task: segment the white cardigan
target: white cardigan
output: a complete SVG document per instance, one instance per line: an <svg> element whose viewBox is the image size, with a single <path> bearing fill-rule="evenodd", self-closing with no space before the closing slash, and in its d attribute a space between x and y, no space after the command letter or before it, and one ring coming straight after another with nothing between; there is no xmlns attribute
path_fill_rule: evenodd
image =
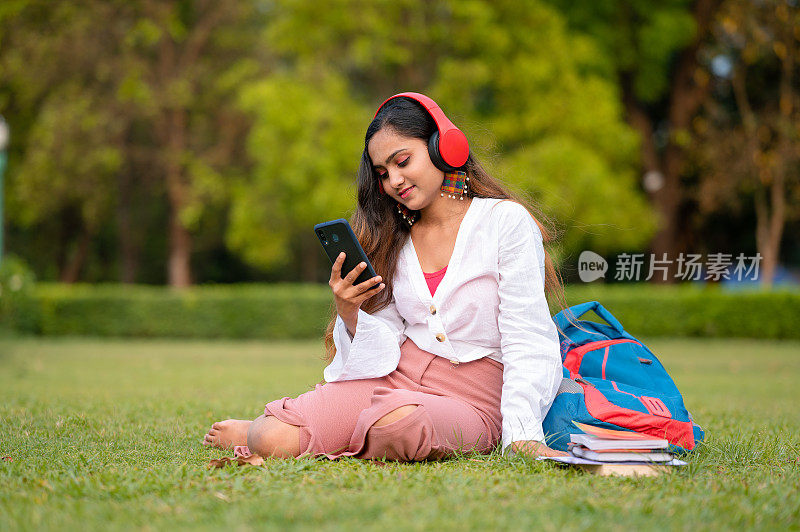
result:
<svg viewBox="0 0 800 532"><path fill-rule="evenodd" d="M337 317L334 332L336 355L324 372L326 382L382 377L395 370L400 358L400 346L407 337L423 350L453 361L466 362L487 356L504 364L501 400L503 449L515 441L528 440L544 441L542 422L552 403L561 380L561 361L557 330L549 312L544 293L544 253L541 232L530 214L517 202L474 197L459 228L449 267L432 297L410 236L400 254L394 279L393 301L389 306L370 315L359 309L356 334L351 338L341 317Z"/></svg>

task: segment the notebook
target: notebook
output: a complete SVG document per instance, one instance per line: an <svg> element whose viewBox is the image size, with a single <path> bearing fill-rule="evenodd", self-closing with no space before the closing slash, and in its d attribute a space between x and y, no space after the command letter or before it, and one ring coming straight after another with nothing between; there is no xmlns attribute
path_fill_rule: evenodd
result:
<svg viewBox="0 0 800 532"><path fill-rule="evenodd" d="M628 440L616 439L610 440L596 437L589 434L570 434L571 442L582 445L591 450L611 450L628 449L632 450L667 449L670 443L665 439L636 439Z"/></svg>
<svg viewBox="0 0 800 532"><path fill-rule="evenodd" d="M599 453L581 446L573 446L571 452L576 456L602 462L642 462L646 463L657 462L668 462L674 458L673 453L657 452L638 453L634 452L613 452L609 453L605 452Z"/></svg>

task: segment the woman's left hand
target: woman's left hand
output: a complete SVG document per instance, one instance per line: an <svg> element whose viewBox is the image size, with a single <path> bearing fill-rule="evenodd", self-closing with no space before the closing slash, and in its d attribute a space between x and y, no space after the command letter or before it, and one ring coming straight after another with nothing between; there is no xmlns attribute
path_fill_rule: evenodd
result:
<svg viewBox="0 0 800 532"><path fill-rule="evenodd" d="M527 454L532 457L545 456L549 457L562 456L568 456L568 454L564 452L552 449L538 441L533 440L531 441L518 441L512 443L512 448L515 452Z"/></svg>

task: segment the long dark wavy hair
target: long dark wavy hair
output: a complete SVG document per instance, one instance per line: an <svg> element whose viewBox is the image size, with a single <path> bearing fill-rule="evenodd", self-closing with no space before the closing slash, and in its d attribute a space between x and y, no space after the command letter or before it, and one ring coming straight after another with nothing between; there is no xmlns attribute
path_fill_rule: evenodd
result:
<svg viewBox="0 0 800 532"><path fill-rule="evenodd" d="M391 100L383 106L368 127L365 138L365 144L357 174L357 209L349 221L377 274L383 278L386 288L363 303L361 309L368 313L372 313L389 305L393 297L393 279L400 253L410 234L410 228L403 223L396 209L396 202L389 195L380 193L378 187L379 177L368 154L368 145L373 136L384 127L392 128L397 134L427 141L436 130L436 123L420 104L410 98L400 97ZM539 219L545 219L538 208L488 174L471 152L463 169L469 178L468 197L508 199L521 204L529 211L539 227L545 244L545 292L549 301L556 303L562 309L566 307L563 287L560 277L547 250L547 244L553 242L553 233ZM325 333L326 361L332 360L335 354L333 331L337 315L334 304L331 319Z"/></svg>

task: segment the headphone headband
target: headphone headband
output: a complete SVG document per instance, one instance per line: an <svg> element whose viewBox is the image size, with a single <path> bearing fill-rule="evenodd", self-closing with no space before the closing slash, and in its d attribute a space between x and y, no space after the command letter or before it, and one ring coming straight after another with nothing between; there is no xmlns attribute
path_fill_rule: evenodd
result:
<svg viewBox="0 0 800 532"><path fill-rule="evenodd" d="M411 92L404 92L392 96L384 101L379 107L375 114L375 118L385 104L394 98L407 97L422 105L433 119L437 127L437 131L431 138L429 142L429 152L435 165L444 171L452 171L461 167L466 163L469 156L469 146L465 135L449 120L435 101L421 93Z"/></svg>

